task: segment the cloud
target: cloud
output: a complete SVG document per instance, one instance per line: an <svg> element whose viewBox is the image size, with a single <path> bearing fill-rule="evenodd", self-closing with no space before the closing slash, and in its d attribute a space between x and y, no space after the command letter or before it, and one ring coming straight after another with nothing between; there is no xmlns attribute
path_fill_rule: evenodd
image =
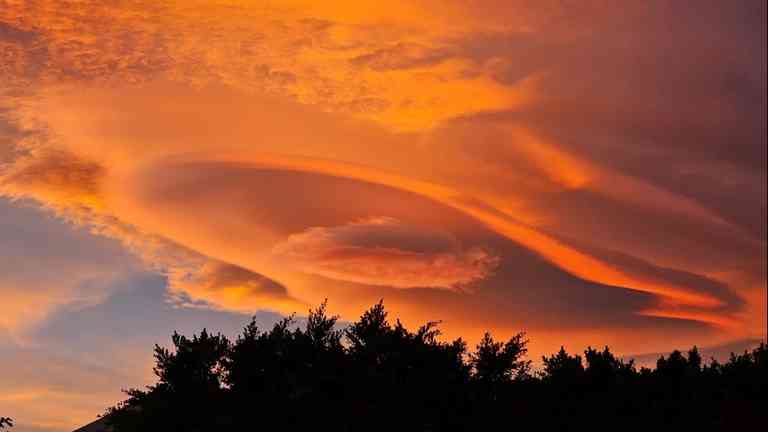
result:
<svg viewBox="0 0 768 432"><path fill-rule="evenodd" d="M12 4L0 12L0 21L14 34L34 31L41 40L31 50L15 38L9 41L14 57L13 67L0 76L21 88L30 81L53 83L112 80L119 82L146 83L158 79L173 79L203 85L222 83L244 90L275 93L306 103L349 113L357 117L375 119L402 130L420 130L457 115L485 110L510 108L526 103L528 90L499 85L484 74L466 74L474 65L462 59L446 63L427 62L425 73L414 75L387 68L376 70L353 60L391 48L392 42L411 34L409 46L424 46L428 52L446 35L466 30L468 21L459 26L451 20L459 18L464 8L460 4L440 6L444 12L436 16L432 7L403 0L391 5L386 13L370 13L376 5L364 2L362 7L346 3L342 15L338 5L320 6L304 1L285 2L280 5L232 4L196 2L194 6L181 6L144 0L133 4L108 4L93 0L84 2L68 0L51 9L44 3L32 5ZM196 31L203 25L218 37L211 38ZM142 18L133 13L135 8L142 9ZM15 83L20 74L26 81Z"/></svg>
<svg viewBox="0 0 768 432"><path fill-rule="evenodd" d="M300 233L293 234L273 248L273 253L280 259L302 271L330 278L366 284L391 286L400 288L423 287L457 288L488 277L498 263L498 258L480 247L462 248L456 239L447 234L416 226L408 226L393 218L379 217L335 227L313 227Z"/></svg>
<svg viewBox="0 0 768 432"><path fill-rule="evenodd" d="M283 286L263 276L240 267L216 261L155 234L147 233L114 217L104 205L104 196L100 189L106 174L103 165L85 161L72 154L43 148L33 148L26 155L18 158L0 177L0 191L8 197L19 199L34 199L69 222L87 227L93 232L119 241L142 260L147 268L168 275L170 293L178 305L183 306L224 308L249 313L262 309L280 310L287 313L306 309L306 305L288 296ZM14 302L9 301L10 309L18 312L5 316L8 320L17 315L26 317L28 325L40 320L47 308L29 308L41 302L41 296L50 296L49 292L26 291L14 296ZM75 286L92 281L88 278L70 276L68 283ZM11 272L1 283L7 285L11 283L13 274ZM14 286L24 286L33 282L16 280ZM62 305L75 300L67 299L55 303ZM96 294L96 298L103 298L106 292ZM25 261L31 257L21 256ZM76 292L74 287L69 292ZM9 321L7 325L16 324Z"/></svg>
<svg viewBox="0 0 768 432"><path fill-rule="evenodd" d="M429 66L433 65L449 58L450 53L442 49L435 49L416 44L399 43L390 47L382 48L370 53L364 54L351 59L352 64L363 65L375 70L380 71L415 68Z"/></svg>
<svg viewBox="0 0 768 432"><path fill-rule="evenodd" d="M75 156L61 151L50 149L31 149L29 154L16 158L13 164L0 173L0 192L7 197L15 198L34 197L40 202L52 205L61 209L78 207L83 208L98 209L102 207L98 190L99 184L104 174L104 168L99 164L86 161Z"/></svg>
<svg viewBox="0 0 768 432"><path fill-rule="evenodd" d="M169 290L176 304L187 307L200 307L200 302L204 302L203 307L215 307L223 310L250 313L261 310L274 310L289 314L298 311L302 312L310 306L291 297L284 286L264 276L234 265L213 261L209 261L191 272L180 272L172 268L169 279Z"/></svg>
<svg viewBox="0 0 768 432"><path fill-rule="evenodd" d="M653 217L662 227L676 211L695 219L703 226L721 223L706 212L679 199L607 171L597 165L560 151L558 146L523 128L491 128L488 122L448 124L443 129L423 135L425 146L411 146L412 134L405 135L268 95L246 95L229 87L190 89L178 84L159 82L117 95L103 86L86 86L75 93L66 88L44 91L36 102L20 112L28 124L43 124L56 139L41 147L100 166L97 191L102 210L88 205L86 223L98 225L97 232L118 237L155 267L169 274L195 273L210 260L231 264L282 282L290 296L306 303L321 300L317 280L305 281L295 274L298 267L276 258L271 249L289 236L318 227L331 228L377 216L393 217L408 226L431 227L450 233L466 245L487 243L477 238L481 226L544 257L553 265L587 281L651 293L666 298L660 305L685 304L707 308L720 306L718 295L678 286L674 280L644 278L558 239L557 233L580 229L556 225L574 221L555 205L555 198L576 194L601 196L593 210L607 208L603 201L621 201L626 208L654 207L655 200L609 189L613 184L634 192L649 191L672 202ZM479 138L491 131L489 137L498 140L513 138L523 147L511 147L512 154L496 151L498 169L488 172L485 159L468 158L464 148L455 144L469 134ZM376 267L369 267L367 279L339 269L340 259L322 273L342 280L372 283ZM720 323L719 311L682 312L676 307L675 318ZM438 262L452 268L466 268L473 256L455 255ZM415 254L391 253L378 258L421 265ZM546 165L547 155L557 155L564 170L574 168L573 173L556 171ZM439 282L444 286L472 278L465 273ZM442 164L433 164L437 141L446 135L440 150ZM619 225L632 218L618 219L597 210L597 215ZM361 306L355 300L346 311L355 315ZM38 197L55 208L56 197ZM224 291L208 291L208 301L215 295L224 295ZM34 187L26 187L30 197L40 194ZM233 117L240 119L238 129L230 126ZM28 161L19 158L22 173ZM269 308L268 301L251 303ZM466 177L467 167L478 175ZM402 245L395 251L410 251Z"/></svg>
<svg viewBox="0 0 768 432"><path fill-rule="evenodd" d="M25 43L32 41L36 36L34 32L22 30L5 23L0 22L0 41L8 41L13 42L17 41Z"/></svg>
<svg viewBox="0 0 768 432"><path fill-rule="evenodd" d="M0 293L3 299L3 312L0 316L0 327L18 339L24 339L26 334L58 308L65 306L82 307L99 302L109 294L112 283L139 269L136 261L116 244L106 239L91 236L85 231L49 217L45 217L28 201L23 207L0 198L0 225L4 234L0 246Z"/></svg>
<svg viewBox="0 0 768 432"><path fill-rule="evenodd" d="M163 273L192 275L186 288L216 306L242 310L279 301L261 276L282 285L287 297L312 304L331 292L344 299L343 314L354 315L368 299L383 293L399 298L398 307L415 318L439 301L467 305L468 313L452 306L451 315L468 327L463 315L480 316L488 304L510 306L512 295L551 313L526 314L534 328L549 328L562 310L595 327L625 320L646 330L653 325L714 325L755 308L752 292L764 286L764 175L760 115L764 109L761 63L735 48L763 46L752 33L733 25L754 14L732 8L724 15L722 40L700 41L702 23L688 19L673 27L678 8L612 7L610 2L483 2L483 7L469 7L462 1L434 4L400 1L374 14L361 5L286 3L279 7L198 2L189 7L147 3L139 20L134 3L101 5L89 2L51 12L43 3L1 11L9 52L23 53L5 74L30 81L23 86L9 79L9 111L25 135L22 157L3 167L7 196L31 197L54 209L78 207L76 219L122 241ZM403 226L447 234L463 246L427 253L414 248L415 237L368 226L359 237L384 242L359 245L339 235L350 231L350 223L378 217L394 218ZM379 285L384 260L412 270L399 286L474 280L474 295L424 289L392 290ZM474 245L491 245L501 261L495 271L479 279L472 269ZM528 255L512 253L511 243L542 259L537 271L522 277L503 268L530 263ZM229 300L217 281L228 280L259 301ZM292 241L294 257L281 261L273 248ZM703 22L718 26L717 9L706 5ZM564 285L552 289L534 283L530 275ZM733 62L711 61L711 44ZM622 250L631 260L600 254L596 250ZM235 278L223 266L233 266L249 275ZM738 151L728 152L728 137L736 137ZM535 292L546 292L552 301L538 303ZM597 316L591 304L615 311ZM512 325L497 316L488 325ZM641 316L652 308L665 318ZM764 327L751 325L743 332L762 332ZM681 55L689 45L700 55ZM299 250L299 239L315 248ZM709 71L691 78L690 70ZM414 281L415 272L430 276ZM585 295L591 288L603 297Z"/></svg>

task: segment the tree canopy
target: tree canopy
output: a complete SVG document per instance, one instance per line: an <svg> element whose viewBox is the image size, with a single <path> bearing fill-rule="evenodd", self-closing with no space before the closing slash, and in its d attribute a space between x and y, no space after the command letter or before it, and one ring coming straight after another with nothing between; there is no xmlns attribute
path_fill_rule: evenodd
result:
<svg viewBox="0 0 768 432"><path fill-rule="evenodd" d="M189 338L174 332L170 349L155 345L156 383L148 388L127 390L127 399L107 411L106 418L116 432L177 431L245 431L276 428L287 430L387 431L463 431L528 425L546 430L576 430L621 424L634 428L730 428L765 423L768 398L768 347L764 344L742 354L734 354L726 364L703 361L696 346L686 353L675 351L658 359L655 369L641 368L614 355L607 346L600 350L589 347L580 355L570 354L562 347L556 354L542 357L542 369L534 372L527 357L528 341L521 332L507 340L497 340L488 332L470 353L464 340L442 341L438 322L429 322L412 332L398 320L391 321L381 301L345 328L340 328L337 316L328 316L325 303L309 312L305 325L299 327L292 316L263 331L252 320L234 341L205 329Z"/></svg>

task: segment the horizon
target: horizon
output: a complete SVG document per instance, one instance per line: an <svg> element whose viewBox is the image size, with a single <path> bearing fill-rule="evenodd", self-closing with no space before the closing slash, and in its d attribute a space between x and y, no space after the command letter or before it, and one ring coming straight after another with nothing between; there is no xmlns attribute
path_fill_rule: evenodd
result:
<svg viewBox="0 0 768 432"><path fill-rule="evenodd" d="M0 0L0 415L15 419L14 432L71 432L122 399L121 389L153 383L153 345L168 345L172 331L191 334L205 328L233 337L253 316L264 328L295 312L299 318L324 301L342 322L352 322L379 300L410 329L437 319L446 341L461 337L473 346L487 330L502 341L522 331L530 338L528 357L536 362L564 346L570 353L607 345L617 355L650 365L662 354L698 346L705 359L743 352L768 339L766 115L766 2L760 0L681 2L654 0L649 2L492 0L394 0L384 8L371 1L135 0L127 3L92 0Z"/></svg>

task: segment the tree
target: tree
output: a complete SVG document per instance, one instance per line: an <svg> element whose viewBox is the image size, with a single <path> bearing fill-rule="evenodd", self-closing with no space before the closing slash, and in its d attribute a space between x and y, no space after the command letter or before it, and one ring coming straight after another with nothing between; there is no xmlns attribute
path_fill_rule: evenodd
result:
<svg viewBox="0 0 768 432"><path fill-rule="evenodd" d="M327 315L325 302L310 311L302 327L292 315L263 332L252 319L233 343L220 334L213 335L205 329L189 338L174 332L171 348L155 347L157 383L143 390L127 390L128 399L109 410L106 420L116 432L163 430L182 432L273 430L457 431L490 429L514 421L516 426L529 423L542 430L578 430L594 426L595 418L610 425L629 421L634 428L650 428L661 424L668 428L715 430L765 423L766 415L763 406L768 397L768 348L764 344L742 354L733 354L728 362L704 364L696 346L684 354L678 350L660 358L655 369L636 370L633 361L620 360L606 347L599 351L588 346L583 356L568 354L563 347L552 356L543 356L543 371L533 377L530 372L531 362L526 359L528 341L522 332L503 342L486 333L471 354L463 340L442 341L438 322L428 322L411 332L399 319L391 322L381 300L345 329L339 329L338 317ZM3 419L3 426L10 425L10 419Z"/></svg>
<svg viewBox="0 0 768 432"><path fill-rule="evenodd" d="M7 417L1 417L0 415L0 429L2 429L6 427L13 427L13 422L11 418Z"/></svg>
<svg viewBox="0 0 768 432"><path fill-rule="evenodd" d="M156 345L155 352L156 365L154 371L160 380L160 384L168 387L170 391L181 393L188 392L193 392L199 389L208 392L215 392L221 389L221 377L220 373L223 358L228 351L230 343L222 334L211 335L204 328L199 335L194 335L192 339L188 339L184 336L174 332L172 339L175 350L171 351Z"/></svg>
<svg viewBox="0 0 768 432"><path fill-rule="evenodd" d="M667 357L661 356L657 361L655 373L658 377L664 381L664 385L669 386L680 386L682 380L691 380L696 379L698 375L702 373L702 359L697 347L695 345L685 356L680 350L675 350Z"/></svg>
<svg viewBox="0 0 768 432"><path fill-rule="evenodd" d="M111 423L118 425L120 431L134 432L150 430L198 431L230 427L231 422L224 409L224 390L221 385L223 376L224 359L229 350L230 343L222 334L212 335L205 329L198 335L194 335L191 339L174 332L171 340L175 349L171 350L155 345L155 374L158 378L158 383L145 390L133 389L127 390L128 399L107 412Z"/></svg>
<svg viewBox="0 0 768 432"><path fill-rule="evenodd" d="M495 341L487 331L477 346L475 352L470 355L470 363L474 372L472 377L474 382L478 385L481 398L493 401L497 400L505 386L515 380L521 380L529 377L530 363L532 362L523 359L527 352L527 341L524 337L524 333L519 333L511 338L505 343Z"/></svg>
<svg viewBox="0 0 768 432"><path fill-rule="evenodd" d="M585 370L583 365L581 356L576 355L574 356L569 355L562 346L557 354L550 357L542 356L543 366L543 373L542 377L546 380L551 381L559 385L570 386L582 382Z"/></svg>
<svg viewBox="0 0 768 432"><path fill-rule="evenodd" d="M584 351L587 364L585 371L585 375L592 385L598 387L602 387L615 384L623 384L628 382L636 373L633 359L626 363L622 359L615 357L611 351L606 345L601 352L589 347Z"/></svg>
<svg viewBox="0 0 768 432"><path fill-rule="evenodd" d="M350 344L349 350L351 355L371 361L373 365L382 362L380 357L386 350L386 346L389 342L392 329L390 324L387 320L387 313L384 308L383 301L380 301L370 309L363 313L359 320L351 325L345 332L345 335Z"/></svg>
<svg viewBox="0 0 768 432"><path fill-rule="evenodd" d="M439 322L429 322L418 328L416 332L411 332L398 319L393 326L388 320L388 315L381 301L362 314L359 320L349 326L344 333L348 344L349 380L346 388L349 393L360 395L351 402L358 417L352 424L352 430L401 430L406 427L421 430L435 430L448 428L460 414L464 395L460 392L469 378L469 367L463 362L467 346L460 338L449 343L439 341ZM374 417L383 412L396 412L398 416L386 416L373 425L366 420L369 416Z"/></svg>
<svg viewBox="0 0 768 432"><path fill-rule="evenodd" d="M477 346L475 353L471 354L471 362L474 369L474 378L480 381L495 383L507 382L516 379L527 378L531 362L523 359L527 352L527 346L528 340L524 339L524 333L519 333L511 338L505 343L495 341L487 331Z"/></svg>

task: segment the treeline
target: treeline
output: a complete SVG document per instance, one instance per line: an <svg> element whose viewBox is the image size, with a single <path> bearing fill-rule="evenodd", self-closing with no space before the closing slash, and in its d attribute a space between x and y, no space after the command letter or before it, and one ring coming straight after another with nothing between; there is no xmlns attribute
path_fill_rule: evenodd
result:
<svg viewBox="0 0 768 432"><path fill-rule="evenodd" d="M506 341L496 341L488 333L471 352L463 340L440 341L437 323L431 321L413 332L397 321L391 323L381 302L344 330L337 329L337 317L328 316L324 305L312 311L302 329L290 317L264 332L252 321L235 341L204 331L190 338L174 333L172 350L155 346L157 383L144 390L127 390L128 399L107 411L107 419L116 432L185 431L329 430L338 431L476 431L487 429L512 430L523 426L546 430L681 428L719 430L766 425L768 402L768 348L764 343L752 351L732 356L727 363L704 362L695 347L685 354L677 351L659 359L655 369L637 368L633 362L617 358L607 347L601 350L587 348L583 355L571 355L564 350L543 359L543 371L533 372L527 355L527 341L522 333Z"/></svg>

